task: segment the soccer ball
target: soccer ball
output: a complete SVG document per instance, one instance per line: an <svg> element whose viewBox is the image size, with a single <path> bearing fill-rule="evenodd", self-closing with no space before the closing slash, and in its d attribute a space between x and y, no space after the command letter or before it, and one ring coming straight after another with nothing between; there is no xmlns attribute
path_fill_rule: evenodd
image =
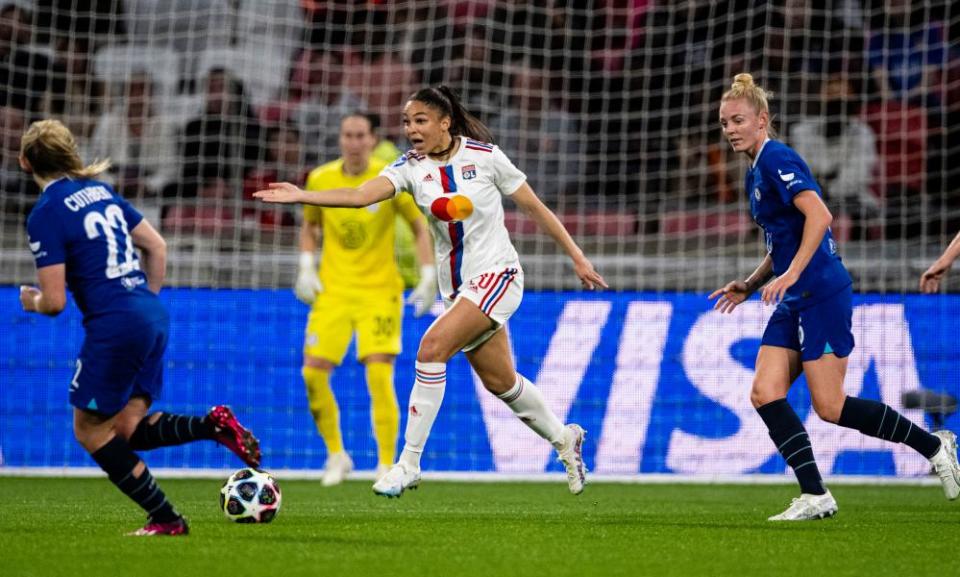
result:
<svg viewBox="0 0 960 577"><path fill-rule="evenodd" d="M228 478L220 490L220 507L228 519L240 523L267 523L273 520L279 510L281 503L281 493L279 485L273 477L265 471L249 468L245 468L237 471Z"/></svg>

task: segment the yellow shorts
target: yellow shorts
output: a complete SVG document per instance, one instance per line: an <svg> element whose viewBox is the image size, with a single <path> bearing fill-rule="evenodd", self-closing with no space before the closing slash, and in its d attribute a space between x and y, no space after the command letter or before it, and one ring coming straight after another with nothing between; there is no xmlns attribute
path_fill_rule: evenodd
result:
<svg viewBox="0 0 960 577"><path fill-rule="evenodd" d="M370 294L358 293L348 296L338 294L322 293L316 298L309 314L305 333L304 352L305 356L322 358L338 364L343 360L353 335L357 334L357 358L361 360L373 354L383 354L398 355L401 351L401 327L403 304L402 293L378 293Z"/></svg>

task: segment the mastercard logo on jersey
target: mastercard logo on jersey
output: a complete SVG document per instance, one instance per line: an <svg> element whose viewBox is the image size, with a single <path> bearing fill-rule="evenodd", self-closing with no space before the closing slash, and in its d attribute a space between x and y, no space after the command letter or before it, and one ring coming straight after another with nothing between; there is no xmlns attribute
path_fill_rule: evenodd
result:
<svg viewBox="0 0 960 577"><path fill-rule="evenodd" d="M472 202L466 196L460 195L449 197L446 196L435 199L431 205L431 213L438 219L447 222L464 220L470 216L474 209Z"/></svg>

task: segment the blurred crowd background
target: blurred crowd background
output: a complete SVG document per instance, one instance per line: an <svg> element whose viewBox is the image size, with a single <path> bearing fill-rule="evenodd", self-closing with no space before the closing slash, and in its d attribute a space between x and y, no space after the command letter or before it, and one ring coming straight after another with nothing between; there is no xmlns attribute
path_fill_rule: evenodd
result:
<svg viewBox="0 0 960 577"><path fill-rule="evenodd" d="M731 155L717 124L718 99L738 72L747 71L776 96L772 102L779 136L804 156L817 176L835 216L834 231L863 290L910 290L916 270L960 227L960 5L946 0L619 0L447 1L177 0L0 0L0 255L4 263L0 282L22 282L32 272L22 222L40 192L16 165L20 133L36 118L57 117L75 132L85 161L109 156L115 165L105 177L149 216L172 242L174 284L217 286L285 286L291 274L298 210L257 207L249 194L271 180L302 182L309 169L338 157L337 135L340 116L359 110L378 114L384 154L397 154L406 147L398 115L407 96L422 85L450 84L493 132L496 140L621 288L702 290L760 254L755 230L741 192L744 161ZM539 278L533 288L560 288L566 283L541 235L510 209L507 222Z"/></svg>

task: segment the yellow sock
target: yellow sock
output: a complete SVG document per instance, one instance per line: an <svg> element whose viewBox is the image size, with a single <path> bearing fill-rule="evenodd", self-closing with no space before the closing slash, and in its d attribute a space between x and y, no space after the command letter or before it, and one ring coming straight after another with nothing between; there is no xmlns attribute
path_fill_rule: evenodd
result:
<svg viewBox="0 0 960 577"><path fill-rule="evenodd" d="M312 367L302 367L302 374L306 387L310 411L315 421L318 432L326 444L328 455L336 454L344 450L340 427L338 406L329 383L330 372Z"/></svg>
<svg viewBox="0 0 960 577"><path fill-rule="evenodd" d="M371 414L374 432L378 447L378 463L384 465L393 465L396 454L396 446L399 433L400 413L395 391L393 374L394 368L392 363L372 362L366 364L366 375L368 388L371 399Z"/></svg>

